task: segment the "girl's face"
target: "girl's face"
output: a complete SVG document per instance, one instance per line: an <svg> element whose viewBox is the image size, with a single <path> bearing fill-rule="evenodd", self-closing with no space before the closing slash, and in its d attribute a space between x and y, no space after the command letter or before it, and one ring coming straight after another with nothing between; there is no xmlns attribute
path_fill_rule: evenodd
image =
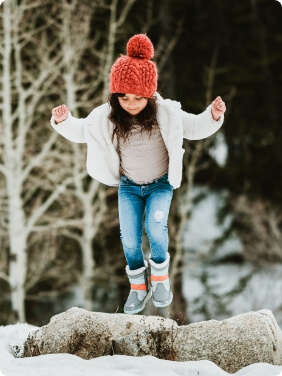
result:
<svg viewBox="0 0 282 376"><path fill-rule="evenodd" d="M119 95L118 99L121 107L131 115L136 115L140 113L146 106L148 102L148 99L138 95L127 93L125 95L121 97Z"/></svg>

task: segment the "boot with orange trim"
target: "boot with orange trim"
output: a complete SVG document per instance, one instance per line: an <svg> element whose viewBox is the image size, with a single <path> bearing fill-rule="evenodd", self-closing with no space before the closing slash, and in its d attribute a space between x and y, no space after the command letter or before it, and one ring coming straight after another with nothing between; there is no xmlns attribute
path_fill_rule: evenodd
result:
<svg viewBox="0 0 282 376"><path fill-rule="evenodd" d="M124 313L129 314L135 314L141 311L145 308L146 303L150 298L152 296L152 292L149 284L148 283L148 277L147 275L148 265L147 261L143 261L145 262L145 266L135 270L130 270L128 264L126 267L126 272L128 276L131 285L131 289L127 300L124 307Z"/></svg>
<svg viewBox="0 0 282 376"><path fill-rule="evenodd" d="M150 278L151 282L153 297L153 302L156 307L166 307L171 303L173 299L173 295L171 291L168 272L170 259L170 256L167 252L167 259L163 263L159 264L155 263L150 257L149 261L151 268L151 274Z"/></svg>

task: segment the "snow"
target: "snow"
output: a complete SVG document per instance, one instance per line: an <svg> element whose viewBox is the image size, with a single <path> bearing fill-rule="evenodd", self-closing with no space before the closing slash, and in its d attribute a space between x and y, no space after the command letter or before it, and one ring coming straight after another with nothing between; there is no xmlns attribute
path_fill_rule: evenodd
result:
<svg viewBox="0 0 282 376"><path fill-rule="evenodd" d="M0 376L84 376L92 375L115 376L144 376L144 375L157 376L226 376L230 375L211 362L206 360L186 362L176 362L165 360L161 360L151 356L139 357L132 357L117 355L107 356L89 360L84 360L76 356L68 354L54 354L28 358L18 358L13 356L13 348L17 346L21 355L23 344L29 334L36 330L36 327L26 324L16 324L7 326L0 326ZM264 363L251 365L231 375L236 376L282 376L282 366L276 366Z"/></svg>
<svg viewBox="0 0 282 376"><path fill-rule="evenodd" d="M218 132L215 136L215 141L214 146L209 149L209 153L214 159L220 167L224 167L226 164L227 159L228 155L228 149L227 144L225 140L224 134L222 132Z"/></svg>
<svg viewBox="0 0 282 376"><path fill-rule="evenodd" d="M231 259L242 254L243 246L237 234L233 232L229 233L227 237L213 249L215 243L224 233L228 231L233 217L228 214L222 221L218 221L218 213L224 206L228 193L224 191L214 192L204 187L196 186L193 191L193 209L184 233L185 254L183 278L183 294L187 302L187 316L190 322L204 321L210 318L221 320L249 311L257 311L263 309L268 309L272 311L279 326L282 327L281 293L282 289L282 265L263 265L259 267L249 262L235 262Z"/></svg>

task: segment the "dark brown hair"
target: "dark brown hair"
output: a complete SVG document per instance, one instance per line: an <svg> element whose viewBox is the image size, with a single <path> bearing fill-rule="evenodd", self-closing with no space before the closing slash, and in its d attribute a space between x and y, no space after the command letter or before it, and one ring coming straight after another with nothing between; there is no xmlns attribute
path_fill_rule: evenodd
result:
<svg viewBox="0 0 282 376"><path fill-rule="evenodd" d="M113 141L115 135L120 138L127 140L132 129L136 123L142 127L142 132L146 131L150 132L157 123L157 110L156 97L148 98L148 102L146 106L140 113L135 116L131 115L121 107L118 98L124 96L124 93L110 93L108 99L109 103L111 107L111 111L108 117L110 121L114 124L114 128L112 138Z"/></svg>

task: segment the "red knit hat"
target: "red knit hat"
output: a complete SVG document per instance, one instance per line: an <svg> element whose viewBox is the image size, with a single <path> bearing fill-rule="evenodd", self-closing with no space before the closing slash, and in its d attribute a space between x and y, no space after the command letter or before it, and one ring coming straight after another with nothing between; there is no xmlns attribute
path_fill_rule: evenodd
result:
<svg viewBox="0 0 282 376"><path fill-rule="evenodd" d="M155 63L149 60L154 56L154 48L150 39L144 34L138 34L129 39L126 47L127 55L123 55L116 60L111 69L110 76L110 93L128 93L143 96L149 98L153 96L157 88L157 68Z"/></svg>

